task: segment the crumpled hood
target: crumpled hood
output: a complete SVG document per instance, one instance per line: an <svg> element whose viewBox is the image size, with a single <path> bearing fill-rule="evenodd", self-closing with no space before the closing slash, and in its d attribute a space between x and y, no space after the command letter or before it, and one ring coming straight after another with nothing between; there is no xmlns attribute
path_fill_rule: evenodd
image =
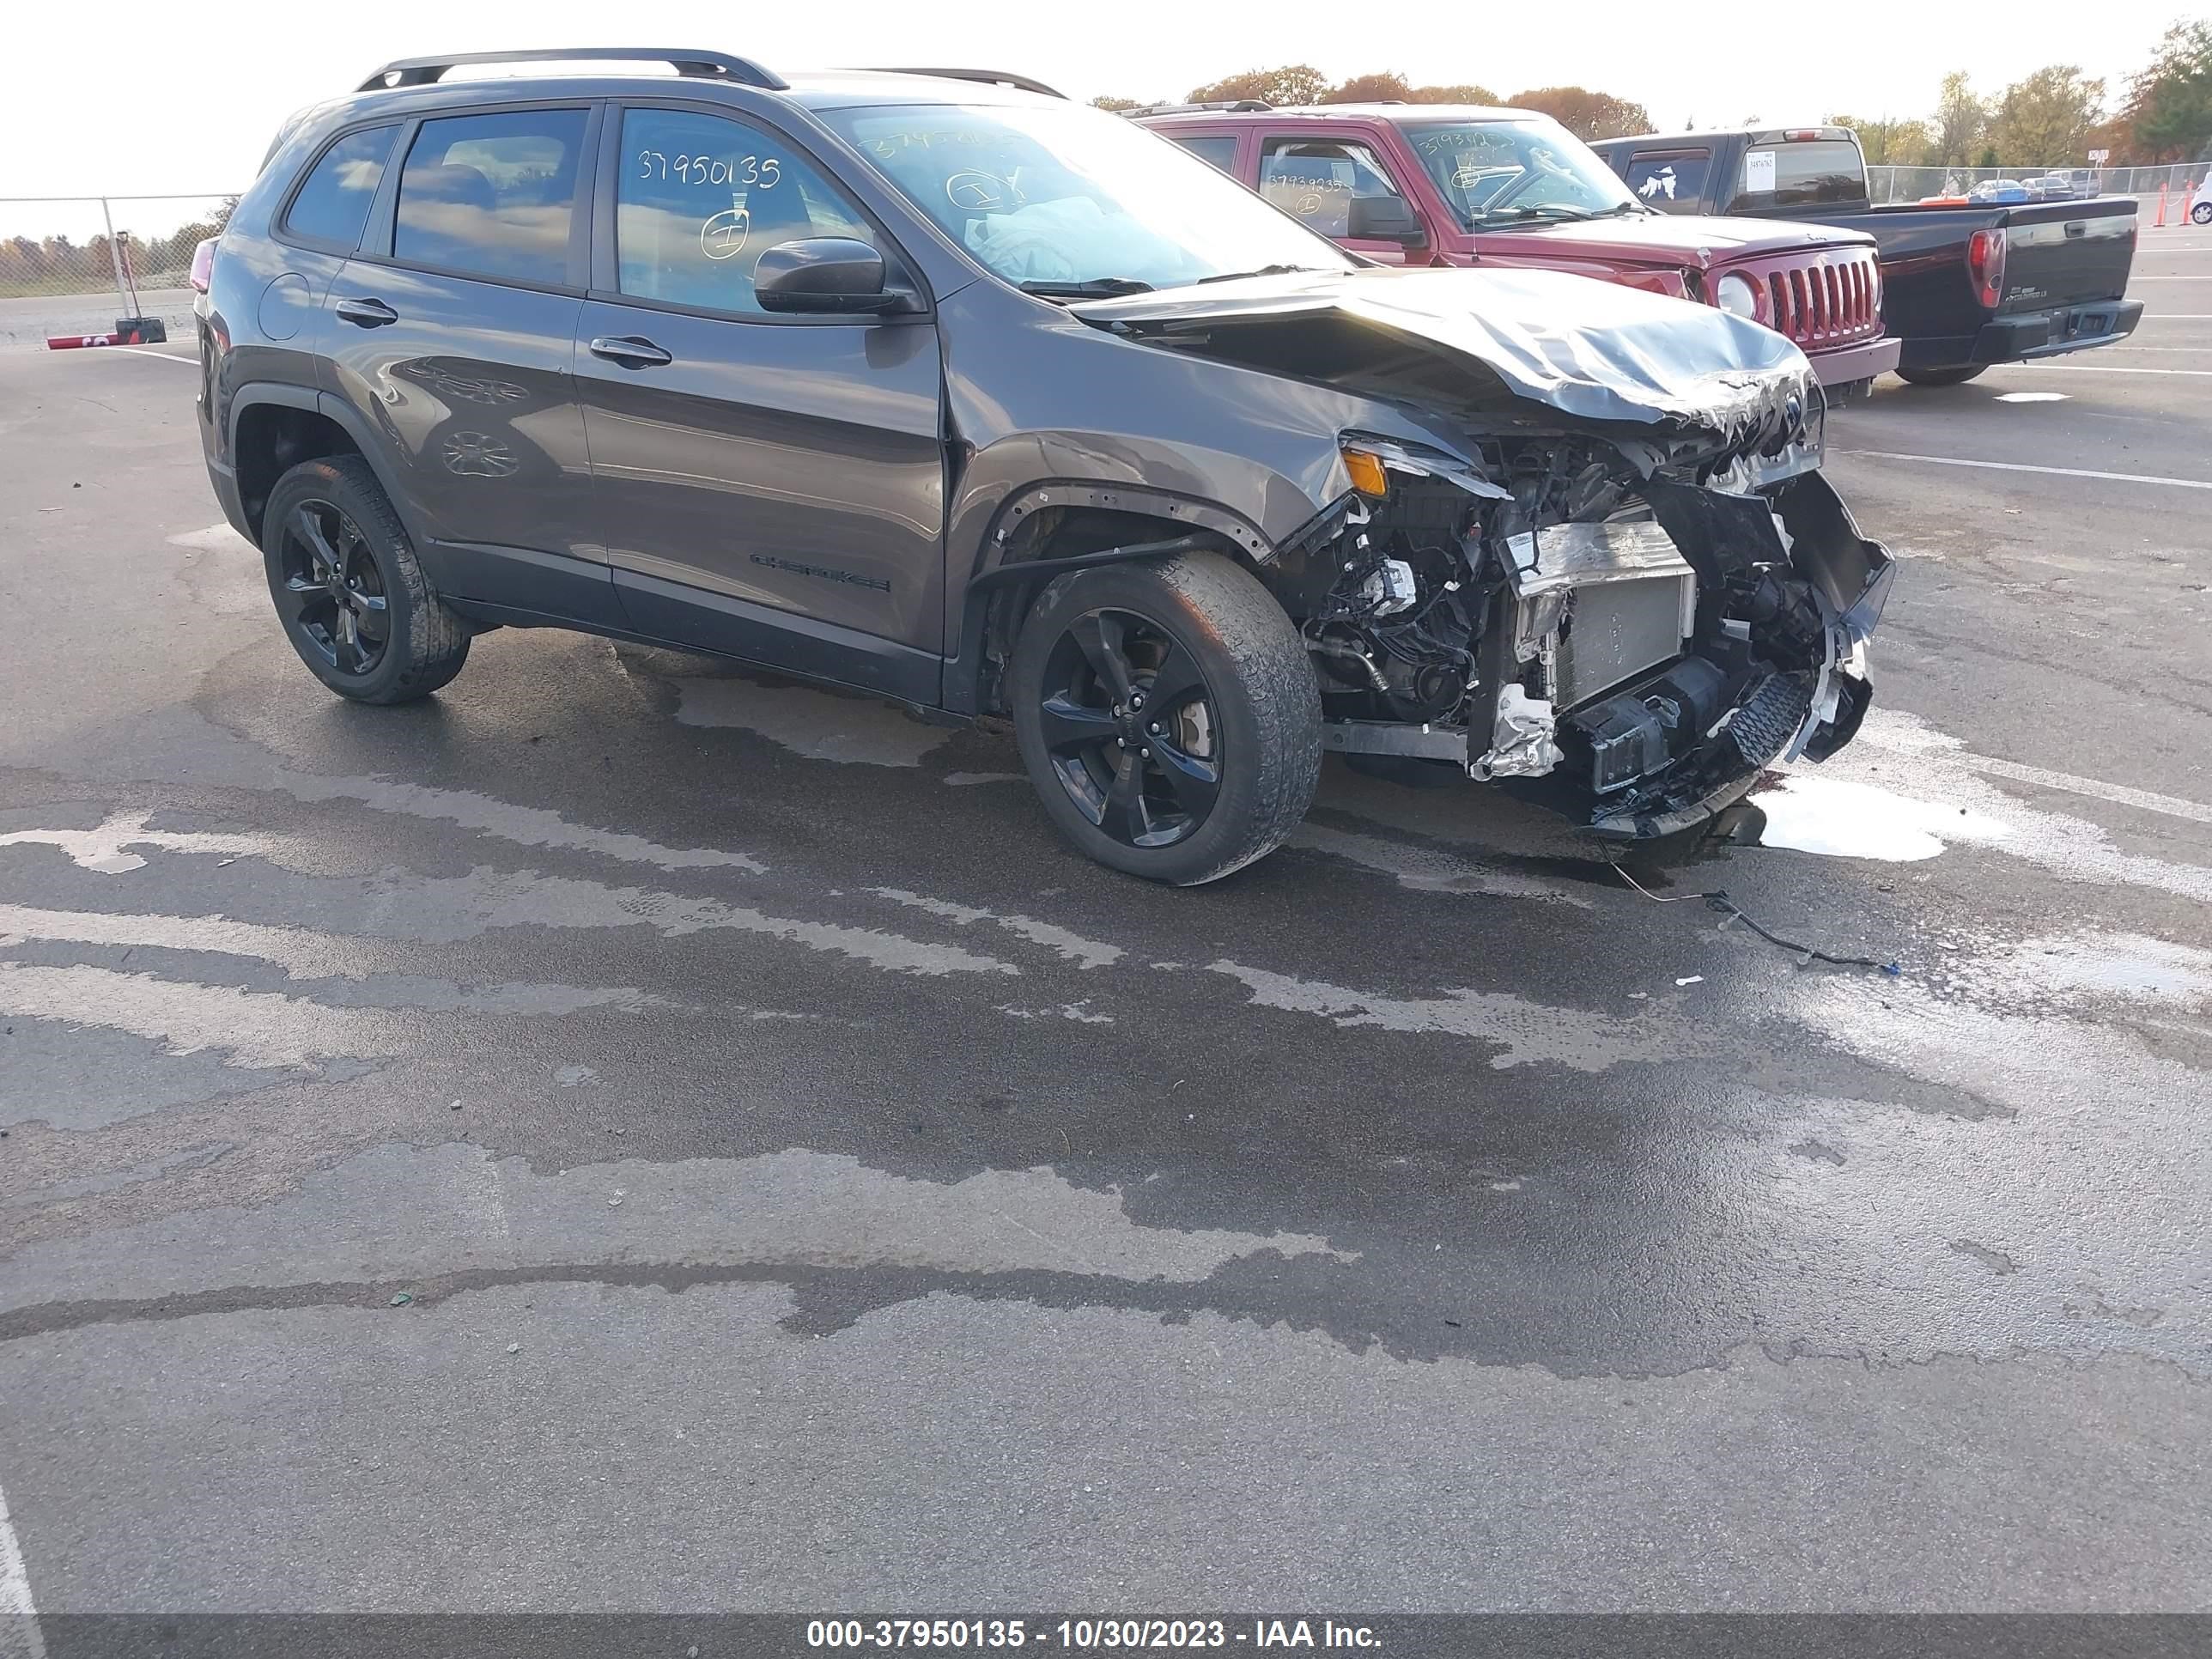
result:
<svg viewBox="0 0 2212 1659"><path fill-rule="evenodd" d="M1073 304L1068 309L1086 324L1194 353L1304 378L1345 381L1364 367L1368 388L1389 395L1388 368L1410 343L1469 373L1455 388L1474 401L1492 386L1571 416L1595 422L1692 425L1739 443L1762 431L1794 432L1817 403L1813 373L1802 351L1784 336L1717 308L1576 276L1543 270L1365 268L1226 281ZM1370 364L1346 364L1356 353L1340 337L1321 347L1316 324L1334 323L1375 334Z"/></svg>
<svg viewBox="0 0 2212 1659"><path fill-rule="evenodd" d="M1875 240L1868 233L1796 222L1722 216L1654 215L1513 227L1499 234L1510 234L1514 245L1523 240L1584 249L1644 256L1656 264L1710 267L1733 258L1823 248L1874 247Z"/></svg>

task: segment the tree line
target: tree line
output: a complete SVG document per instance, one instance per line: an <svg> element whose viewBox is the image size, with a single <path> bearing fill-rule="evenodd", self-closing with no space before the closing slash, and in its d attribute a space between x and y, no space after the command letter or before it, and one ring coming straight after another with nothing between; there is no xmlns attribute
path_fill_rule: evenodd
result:
<svg viewBox="0 0 2212 1659"><path fill-rule="evenodd" d="M2049 65L1989 96L1978 94L1963 70L1944 76L1935 110L1924 118L1864 119L1838 112L1828 119L1856 129L1869 164L2024 168L2085 164L2090 149L2107 149L2111 167L2200 160L2212 144L2212 22L2179 23L2166 32L2146 67L2132 76L2115 105L2109 105L2106 83L2070 64Z"/></svg>
<svg viewBox="0 0 2212 1659"><path fill-rule="evenodd" d="M80 244L67 235L0 237L0 295L96 292L112 286L113 264L108 236L99 233ZM226 198L210 216L188 223L165 235L146 238L123 232L117 234L128 270L136 282L147 286L170 285L188 272L198 242L219 234L237 198Z"/></svg>
<svg viewBox="0 0 2212 1659"><path fill-rule="evenodd" d="M1251 70L1191 89L1187 100L1194 103L1256 100L1278 106L1394 101L1413 104L1460 104L1507 106L1545 112L1584 139L1628 136L1650 131L1653 124L1644 106L1575 85L1528 89L1503 100L1489 88L1473 83L1416 86L1395 72L1370 73L1334 84L1310 64L1296 65ZM1109 96L1092 100L1100 107L1121 111L1141 106L1141 100Z"/></svg>
<svg viewBox="0 0 2212 1659"><path fill-rule="evenodd" d="M1977 92L1965 70L1944 76L1936 108L1924 117L1871 119L1832 112L1825 121L1856 129L1869 164L2029 168L2085 164L2093 148L2110 151L2109 166L2140 165L2203 159L2212 148L2212 21L2175 23L2113 104L2104 80L2087 76L2077 64L2051 64L1987 96ZM1648 133L1656 126L1643 104L1573 85L1531 88L1502 98L1480 85L1415 85L1396 72L1366 73L1335 84L1309 64L1237 74L1189 91L1190 103L1255 99L1279 107L1374 101L1502 106L1542 112L1586 140ZM1141 100L1109 96L1093 101L1109 111L1139 107Z"/></svg>

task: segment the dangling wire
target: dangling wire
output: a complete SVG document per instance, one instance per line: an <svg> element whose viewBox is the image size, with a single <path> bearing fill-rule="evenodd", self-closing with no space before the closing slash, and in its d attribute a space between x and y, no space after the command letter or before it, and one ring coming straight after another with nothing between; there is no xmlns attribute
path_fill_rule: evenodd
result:
<svg viewBox="0 0 2212 1659"><path fill-rule="evenodd" d="M1780 948L1798 953L1804 962L1818 961L1838 966L1866 968L1890 976L1901 976L1901 966L1894 961L1882 962L1873 958L1832 953L1784 938L1764 927L1734 902L1723 890L1664 896L1653 893L1635 879L1623 866L1616 862L1610 866L1633 889L1654 902L1668 903L1702 899L1710 909L1741 921L1761 938Z"/></svg>

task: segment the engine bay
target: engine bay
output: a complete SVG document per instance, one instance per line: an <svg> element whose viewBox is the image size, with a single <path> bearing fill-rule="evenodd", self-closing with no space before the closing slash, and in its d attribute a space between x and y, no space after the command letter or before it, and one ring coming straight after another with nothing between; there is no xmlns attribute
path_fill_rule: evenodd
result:
<svg viewBox="0 0 2212 1659"><path fill-rule="evenodd" d="M1301 625L1321 683L1328 743L1388 776L1452 767L1552 805L1601 836L1647 839L1702 821L1776 761L1823 757L1851 738L1869 698L1863 649L1887 592L1889 556L1863 535L1808 457L1681 460L1586 433L1552 433L1482 439L1480 466L1441 465L1395 446L1376 444L1332 536L1309 564L1311 598Z"/></svg>

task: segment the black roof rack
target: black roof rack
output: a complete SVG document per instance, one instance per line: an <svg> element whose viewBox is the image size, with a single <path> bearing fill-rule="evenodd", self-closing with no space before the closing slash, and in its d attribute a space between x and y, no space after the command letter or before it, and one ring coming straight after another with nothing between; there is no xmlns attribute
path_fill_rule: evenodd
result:
<svg viewBox="0 0 2212 1659"><path fill-rule="evenodd" d="M1066 95L1052 87L1033 78L1013 73L979 69L902 67L876 70L872 72L900 74L948 78L988 85L1000 85L1050 97L1064 99Z"/></svg>
<svg viewBox="0 0 2212 1659"><path fill-rule="evenodd" d="M720 52L676 49L613 47L522 50L457 54L397 60L381 68L364 81L356 90L368 91L434 84L453 67L474 64L571 61L636 61L665 63L685 76L719 79L770 90L786 89L787 82L751 60Z"/></svg>
<svg viewBox="0 0 2212 1659"><path fill-rule="evenodd" d="M1246 112L1272 110L1273 106L1266 101L1255 99L1240 99L1196 102L1176 101L1135 107L1118 112L1132 118L1170 113L1192 112Z"/></svg>

